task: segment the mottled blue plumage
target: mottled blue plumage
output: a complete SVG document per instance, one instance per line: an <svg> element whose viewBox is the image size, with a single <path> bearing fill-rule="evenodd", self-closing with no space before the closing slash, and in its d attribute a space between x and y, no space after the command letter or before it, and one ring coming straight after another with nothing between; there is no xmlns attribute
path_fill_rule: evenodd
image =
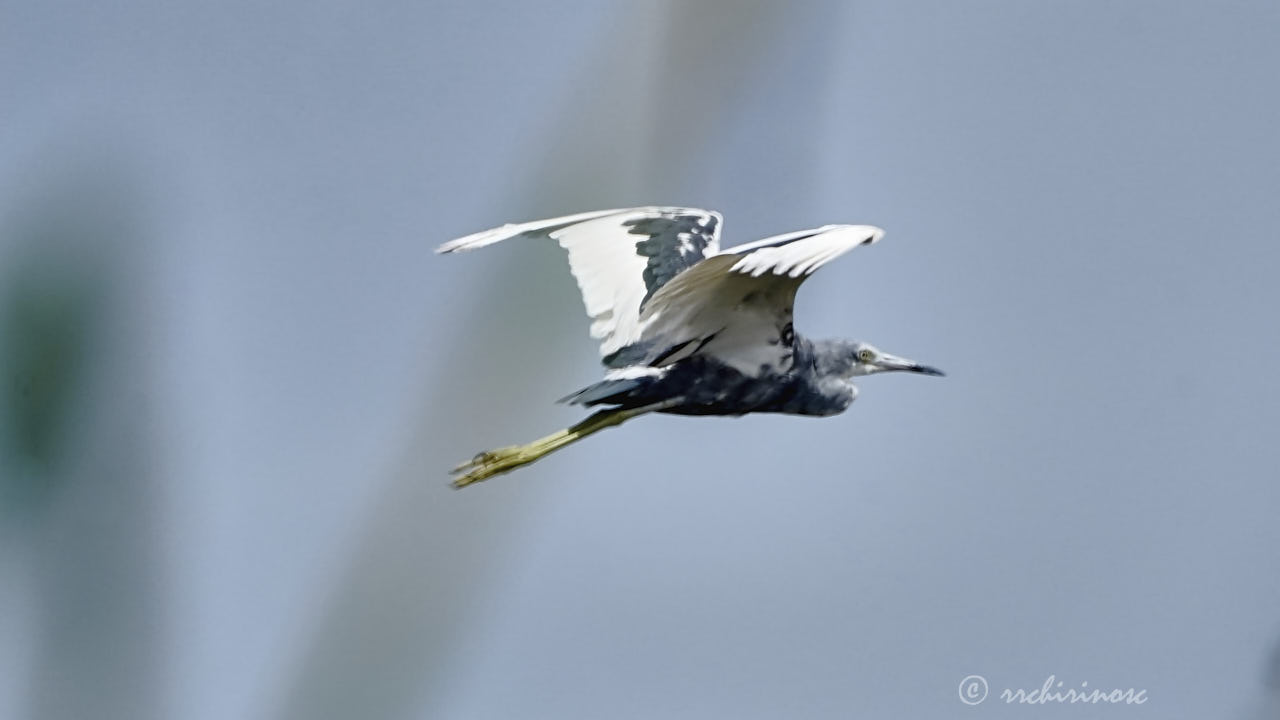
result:
<svg viewBox="0 0 1280 720"><path fill-rule="evenodd" d="M657 213L649 217L628 220L623 223L629 235L639 236L635 243L635 254L648 259L642 275L646 290L642 305L662 286L682 271L702 260L707 247L714 247L720 221L719 216L713 213L694 213L673 210Z"/></svg>
<svg viewBox="0 0 1280 720"><path fill-rule="evenodd" d="M855 399L856 391L848 378L855 374L857 344L845 341L813 341L796 335L792 346L793 358L789 369L783 371L767 368L758 376L745 374L712 356L694 355L665 368L661 375L609 379L593 385L565 399L572 404L614 406L618 408L636 408L672 400L679 402L658 412L687 415L738 415L761 412L817 416L829 416L845 411Z"/></svg>

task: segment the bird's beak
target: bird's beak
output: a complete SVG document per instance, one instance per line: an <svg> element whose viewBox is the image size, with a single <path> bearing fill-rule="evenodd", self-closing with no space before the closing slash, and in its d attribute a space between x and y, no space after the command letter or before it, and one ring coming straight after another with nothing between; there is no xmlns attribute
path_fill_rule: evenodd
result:
<svg viewBox="0 0 1280 720"><path fill-rule="evenodd" d="M945 376L944 372L934 367L921 364L908 359L882 353L876 364L883 371L902 371L934 376Z"/></svg>

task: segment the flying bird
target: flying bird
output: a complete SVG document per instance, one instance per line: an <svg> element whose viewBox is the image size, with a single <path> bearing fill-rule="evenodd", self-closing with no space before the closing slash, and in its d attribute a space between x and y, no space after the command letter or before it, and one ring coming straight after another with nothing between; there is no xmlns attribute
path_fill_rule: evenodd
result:
<svg viewBox="0 0 1280 720"><path fill-rule="evenodd" d="M571 272L577 280L606 371L602 380L562 399L563 403L602 408L578 424L528 444L481 452L455 469L453 485L460 488L519 467L599 431L647 413L738 416L756 411L827 417L843 412L858 396L852 378L895 370L941 377L941 370L883 352L868 343L845 340L809 340L794 331L792 318L795 295L801 284L820 267L854 248L878 242L885 233L870 225L831 225L783 234L723 250L719 246L722 217L718 212L690 208L644 207L590 212L551 219L507 225L459 238L437 248L438 254L467 251L512 239L553 239L567 251Z"/></svg>

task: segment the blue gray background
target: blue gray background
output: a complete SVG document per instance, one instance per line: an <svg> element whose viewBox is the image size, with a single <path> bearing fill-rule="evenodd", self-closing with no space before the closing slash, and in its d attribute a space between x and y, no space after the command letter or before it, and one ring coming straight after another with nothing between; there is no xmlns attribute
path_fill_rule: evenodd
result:
<svg viewBox="0 0 1280 720"><path fill-rule="evenodd" d="M1105 711L1126 718L1280 718L1280 381L1277 376L1280 5L1269 2L448 2L364 4L323 0L306 3L0 3L0 716L19 718L607 718L1088 717L1103 711L1076 706L1006 707L1000 689L1039 688L1051 673L1068 686L1145 688L1147 704ZM465 493L446 488L446 469L482 448L532 439L578 420L580 411L551 402L599 375L575 288L556 247L514 244L454 258L431 254L438 242L504 222L655 202L722 210L727 244L835 221L881 225L888 239L830 266L803 288L796 315L802 333L860 338L948 370L948 378L870 377L850 412L837 418L645 418ZM975 709L961 704L956 686L970 673L986 676L993 695Z"/></svg>

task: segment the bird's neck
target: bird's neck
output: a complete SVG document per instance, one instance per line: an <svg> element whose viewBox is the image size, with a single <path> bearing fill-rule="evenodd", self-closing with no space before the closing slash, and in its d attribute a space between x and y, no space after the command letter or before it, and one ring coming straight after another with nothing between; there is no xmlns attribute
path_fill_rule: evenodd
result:
<svg viewBox="0 0 1280 720"><path fill-rule="evenodd" d="M817 376L826 378L831 377L847 379L856 374L851 341L835 339L825 339L810 341L806 339L808 353L811 357L812 370Z"/></svg>
<svg viewBox="0 0 1280 720"><path fill-rule="evenodd" d="M800 414L823 415L833 415L842 412L849 407L857 396L857 389L846 375L834 364L842 341L830 340L811 340L797 336L794 345L795 349L796 369L803 377L807 392L801 393L797 400L806 407Z"/></svg>

